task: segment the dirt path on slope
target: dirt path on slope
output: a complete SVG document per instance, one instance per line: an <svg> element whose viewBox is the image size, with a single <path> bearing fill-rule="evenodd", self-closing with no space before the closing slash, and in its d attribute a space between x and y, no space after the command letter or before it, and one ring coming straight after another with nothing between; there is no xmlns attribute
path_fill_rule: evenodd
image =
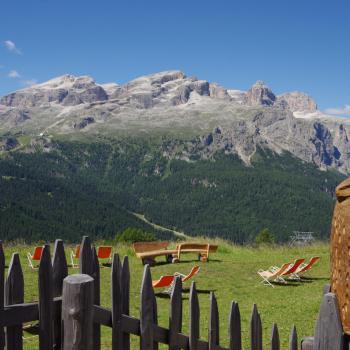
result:
<svg viewBox="0 0 350 350"><path fill-rule="evenodd" d="M147 220L143 214L133 213L135 212L129 212L133 215L139 219L150 225L154 228L161 231L170 232L174 234L176 236L180 238L185 239L189 238L189 236L182 232L177 231L158 225L153 223Z"/></svg>

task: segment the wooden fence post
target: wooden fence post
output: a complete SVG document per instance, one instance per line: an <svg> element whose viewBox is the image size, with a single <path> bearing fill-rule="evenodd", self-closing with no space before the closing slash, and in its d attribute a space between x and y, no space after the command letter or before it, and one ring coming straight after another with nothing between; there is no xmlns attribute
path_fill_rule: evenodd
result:
<svg viewBox="0 0 350 350"><path fill-rule="evenodd" d="M301 341L301 350L314 350L314 337L304 337Z"/></svg>
<svg viewBox="0 0 350 350"><path fill-rule="evenodd" d="M83 236L82 242L80 248L79 268L81 274L88 274L86 275L92 276L93 272L93 261L91 243L90 238L87 236Z"/></svg>
<svg viewBox="0 0 350 350"><path fill-rule="evenodd" d="M344 342L343 331L336 295L333 293L328 293L324 295L316 327L314 339L314 350L326 350L330 349L335 350L343 350L344 346Z"/></svg>
<svg viewBox="0 0 350 350"><path fill-rule="evenodd" d="M65 254L63 242L61 239L56 239L54 247L54 251L52 261L52 289L53 297L58 297L62 296L63 284L63 280L68 274L68 269L67 262ZM54 314L53 319L53 350L61 350L61 331L62 333L61 324L61 307L55 307L53 312Z"/></svg>
<svg viewBox="0 0 350 350"><path fill-rule="evenodd" d="M23 303L24 301L24 283L23 274L18 253L14 253L11 260L5 286L5 304L8 305ZM23 335L22 325L17 325L15 326L7 327L6 338L7 350L22 350L23 344L22 333Z"/></svg>
<svg viewBox="0 0 350 350"><path fill-rule="evenodd" d="M260 315L259 315L256 304L254 304L253 307L251 318L251 350L262 350L262 327Z"/></svg>
<svg viewBox="0 0 350 350"><path fill-rule="evenodd" d="M49 245L45 245L41 256L39 268L39 279L38 283L39 295L39 350L51 350L53 346L53 296L52 273L52 267L51 262L50 249Z"/></svg>
<svg viewBox="0 0 350 350"><path fill-rule="evenodd" d="M239 306L237 302L232 301L231 303L231 307L229 319L229 337L230 345L229 349L232 350L242 350L241 333L241 323Z"/></svg>
<svg viewBox="0 0 350 350"><path fill-rule="evenodd" d="M175 277L175 284L171 294L170 308L169 317L169 350L180 350L179 346L175 345L177 342L177 334L181 333L182 325L182 281L180 276Z"/></svg>
<svg viewBox="0 0 350 350"><path fill-rule="evenodd" d="M208 336L209 350L216 350L219 345L219 315L218 310L217 301L213 292L211 292L210 295L210 310L209 323Z"/></svg>
<svg viewBox="0 0 350 350"><path fill-rule="evenodd" d="M122 312L121 307L121 288L120 284L121 278L121 269L119 255L114 253L112 264L111 279L111 285L112 307L112 350L123 350L122 338L121 319Z"/></svg>
<svg viewBox="0 0 350 350"><path fill-rule="evenodd" d="M291 331L289 341L289 350L298 350L298 346L297 333L295 325L294 325Z"/></svg>
<svg viewBox="0 0 350 350"><path fill-rule="evenodd" d="M127 256L125 256L123 260L123 263L120 277L121 279L120 283L121 289L121 310L122 314L127 315L129 315L130 311L130 278L129 261ZM123 350L130 350L130 334L126 333L122 333L123 342L122 340Z"/></svg>
<svg viewBox="0 0 350 350"><path fill-rule="evenodd" d="M190 350L197 350L198 346L198 341L200 334L199 328L200 312L198 297L197 291L196 290L196 286L195 282L192 282L190 291L189 310L189 346Z"/></svg>
<svg viewBox="0 0 350 350"><path fill-rule="evenodd" d="M4 254L2 241L0 241L0 313L2 313L4 309L4 287L5 267L5 258ZM4 328L0 326L0 349L3 350L5 346L5 337Z"/></svg>
<svg viewBox="0 0 350 350"><path fill-rule="evenodd" d="M95 247L92 247L92 274L89 276L93 277L94 281L94 305L100 305L100 268L99 261L97 256ZM101 346L101 326L98 324L94 324L93 327L93 349L95 350L99 350Z"/></svg>
<svg viewBox="0 0 350 350"><path fill-rule="evenodd" d="M63 284L62 307L63 335L64 333L63 346L63 350L93 350L93 309L94 287L94 281L92 277L85 274L76 274L65 277Z"/></svg>
<svg viewBox="0 0 350 350"><path fill-rule="evenodd" d="M274 323L272 328L271 339L271 350L279 350L280 348L280 344L278 328L276 323Z"/></svg>
<svg viewBox="0 0 350 350"><path fill-rule="evenodd" d="M150 269L149 265L145 265L142 283L141 290L141 297L140 320L140 350L158 350L158 344L154 340L154 326L157 322L157 318L156 303L155 297L152 285L152 281Z"/></svg>

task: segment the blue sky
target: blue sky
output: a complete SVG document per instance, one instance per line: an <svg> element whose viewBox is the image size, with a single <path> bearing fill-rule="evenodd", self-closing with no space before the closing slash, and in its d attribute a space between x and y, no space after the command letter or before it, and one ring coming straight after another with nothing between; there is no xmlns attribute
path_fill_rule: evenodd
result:
<svg viewBox="0 0 350 350"><path fill-rule="evenodd" d="M350 108L350 83L350 1L300 0L239 1L231 0L203 1L191 0L106 1L74 0L10 0L0 4L0 96L37 81L41 82L62 74L91 75L98 83L111 82L124 83L138 76L171 69L179 69L189 75L219 83L228 88L247 89L257 80L264 80L276 94L296 90L308 92L315 99L322 110L332 108L340 114Z"/></svg>

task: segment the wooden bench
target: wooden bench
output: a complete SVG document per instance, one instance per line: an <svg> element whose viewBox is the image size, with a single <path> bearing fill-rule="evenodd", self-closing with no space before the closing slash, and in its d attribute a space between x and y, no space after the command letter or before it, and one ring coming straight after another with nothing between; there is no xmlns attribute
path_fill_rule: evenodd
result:
<svg viewBox="0 0 350 350"><path fill-rule="evenodd" d="M169 245L169 242L139 242L132 244L137 257L142 260L143 264L155 265L155 258L159 256L165 256L167 262L171 262L175 263L180 261L181 254L186 253L193 253L198 254L199 260L203 261L208 261L209 257L209 252L216 252L219 245L200 243L184 243L177 245L176 249L167 249Z"/></svg>
<svg viewBox="0 0 350 350"><path fill-rule="evenodd" d="M156 241L154 242L137 242L133 244L133 248L137 257L141 259L143 264L147 264L154 265L155 261L155 257L160 256L165 256L167 262L172 262L172 254L176 253L176 250L168 250L169 242L167 241Z"/></svg>
<svg viewBox="0 0 350 350"><path fill-rule="evenodd" d="M181 243L183 244L179 244L176 248L177 252L173 256L173 262L177 262L180 261L181 254L186 253L193 253L198 254L198 259L203 262L205 262L209 260L209 253L212 252L216 252L218 248L218 245L203 243Z"/></svg>

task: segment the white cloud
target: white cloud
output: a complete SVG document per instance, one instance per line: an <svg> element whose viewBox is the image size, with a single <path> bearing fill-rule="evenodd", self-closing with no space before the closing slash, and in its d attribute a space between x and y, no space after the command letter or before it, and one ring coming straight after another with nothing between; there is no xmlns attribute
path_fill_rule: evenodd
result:
<svg viewBox="0 0 350 350"><path fill-rule="evenodd" d="M8 73L8 77L11 78L20 78L21 76L16 70L12 70Z"/></svg>
<svg viewBox="0 0 350 350"><path fill-rule="evenodd" d="M7 49L11 52L18 54L22 54L22 53L16 46L14 42L10 40L6 40L5 42L4 40L4 44Z"/></svg>
<svg viewBox="0 0 350 350"><path fill-rule="evenodd" d="M25 87L29 87L36 84L37 82L37 80L35 79L28 79L30 80L25 80L21 81L22 85L27 86Z"/></svg>
<svg viewBox="0 0 350 350"><path fill-rule="evenodd" d="M325 113L333 115L340 115L338 116L350 115L350 105L347 104L342 107L334 108L329 108L324 111Z"/></svg>

